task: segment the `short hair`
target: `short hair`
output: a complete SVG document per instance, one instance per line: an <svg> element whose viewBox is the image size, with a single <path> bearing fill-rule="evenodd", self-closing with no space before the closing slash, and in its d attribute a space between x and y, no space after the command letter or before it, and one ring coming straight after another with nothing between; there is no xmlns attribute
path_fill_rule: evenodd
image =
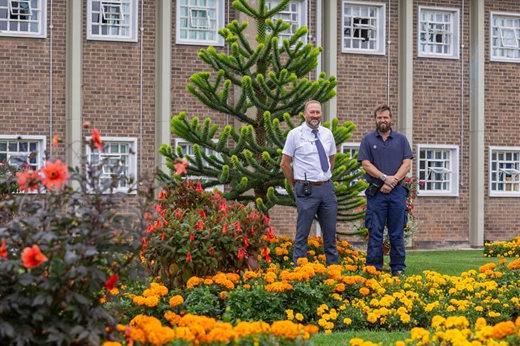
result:
<svg viewBox="0 0 520 346"><path fill-rule="evenodd" d="M386 111L388 111L390 115L391 118L392 116L392 112L389 106L385 104L380 104L374 111L374 118L378 115L376 114Z"/></svg>
<svg viewBox="0 0 520 346"><path fill-rule="evenodd" d="M321 102L317 100L309 100L304 103L304 111L306 111L308 107L308 105L313 104L319 104L321 108Z"/></svg>

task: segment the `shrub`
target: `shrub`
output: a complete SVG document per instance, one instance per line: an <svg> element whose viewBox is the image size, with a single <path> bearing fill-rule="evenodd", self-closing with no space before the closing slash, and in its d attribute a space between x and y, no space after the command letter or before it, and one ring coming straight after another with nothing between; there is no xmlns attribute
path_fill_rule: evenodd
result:
<svg viewBox="0 0 520 346"><path fill-rule="evenodd" d="M200 183L186 180L177 186L167 188L160 193L159 200L155 208L157 216L148 226L144 254L154 275L158 275L172 287L182 285L192 276L205 276L214 274L220 271L236 271L249 267L256 267L258 256L262 255L269 261L268 244L264 236L271 237L273 232L269 225L269 218L257 211L237 202L229 202L224 199L219 191L209 192L203 190Z"/></svg>
<svg viewBox="0 0 520 346"><path fill-rule="evenodd" d="M100 344L106 327L116 323L110 312L103 306L100 298L105 292L115 288L119 279L129 271L140 246L141 222L137 219L127 219L125 224L116 213L125 201L111 194L102 194L93 184L99 171L95 167L88 170L88 179L75 171L69 172L68 168L59 161L49 161L40 171L24 171L17 175L20 192L34 190L35 194L15 194L0 203L0 210L12 213L13 218L0 227L0 323L0 344ZM76 188L64 185L72 181ZM43 186L48 190L45 194Z"/></svg>

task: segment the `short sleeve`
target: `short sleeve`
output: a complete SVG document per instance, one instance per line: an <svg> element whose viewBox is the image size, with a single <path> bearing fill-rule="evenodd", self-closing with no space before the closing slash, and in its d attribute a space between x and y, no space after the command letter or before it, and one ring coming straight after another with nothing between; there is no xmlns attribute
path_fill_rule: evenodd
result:
<svg viewBox="0 0 520 346"><path fill-rule="evenodd" d="M333 135L331 131L330 133L330 139L331 137L330 143L330 147L329 149L328 156L332 156L336 154L337 152L337 150L335 140Z"/></svg>
<svg viewBox="0 0 520 346"><path fill-rule="evenodd" d="M366 135L362 140L360 146L358 156L358 161L362 161L367 160L372 161L372 158L370 152L370 148L367 137Z"/></svg>
<svg viewBox="0 0 520 346"><path fill-rule="evenodd" d="M414 155L412 151L409 143L407 138L404 135L403 138L403 146L404 150L403 159L413 159L414 157Z"/></svg>
<svg viewBox="0 0 520 346"><path fill-rule="evenodd" d="M290 131L287 136L284 147L282 153L291 157L294 157L295 148L294 141L294 131Z"/></svg>

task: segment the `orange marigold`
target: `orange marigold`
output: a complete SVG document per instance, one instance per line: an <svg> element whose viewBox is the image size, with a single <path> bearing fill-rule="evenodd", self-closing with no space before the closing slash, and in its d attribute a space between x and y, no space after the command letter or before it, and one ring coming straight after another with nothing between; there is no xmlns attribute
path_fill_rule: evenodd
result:
<svg viewBox="0 0 520 346"><path fill-rule="evenodd" d="M62 160L58 160L54 162L48 162L41 170L45 177L42 180L43 185L48 189L52 189L54 188L58 189L69 179L69 174L67 166L60 161Z"/></svg>
<svg viewBox="0 0 520 346"><path fill-rule="evenodd" d="M520 269L520 258L518 258L514 260L508 264L508 268L511 270L513 270Z"/></svg>
<svg viewBox="0 0 520 346"><path fill-rule="evenodd" d="M493 336L498 339L501 339L505 337L514 333L515 333L515 324L511 321L504 321L506 322L501 322L496 324L493 328Z"/></svg>

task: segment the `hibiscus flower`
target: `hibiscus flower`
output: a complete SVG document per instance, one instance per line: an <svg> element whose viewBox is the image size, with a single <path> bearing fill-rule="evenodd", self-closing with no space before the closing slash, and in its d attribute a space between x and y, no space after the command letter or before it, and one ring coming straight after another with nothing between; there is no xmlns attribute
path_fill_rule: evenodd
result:
<svg viewBox="0 0 520 346"><path fill-rule="evenodd" d="M52 162L48 162L41 170L45 177L42 180L43 185L48 189L52 189L54 188L58 189L69 179L68 167L59 160Z"/></svg>
<svg viewBox="0 0 520 346"><path fill-rule="evenodd" d="M48 261L48 259L41 251L38 245L34 245L31 247L26 247L22 252L21 258L23 266L28 269L30 269L38 266L47 261Z"/></svg>

